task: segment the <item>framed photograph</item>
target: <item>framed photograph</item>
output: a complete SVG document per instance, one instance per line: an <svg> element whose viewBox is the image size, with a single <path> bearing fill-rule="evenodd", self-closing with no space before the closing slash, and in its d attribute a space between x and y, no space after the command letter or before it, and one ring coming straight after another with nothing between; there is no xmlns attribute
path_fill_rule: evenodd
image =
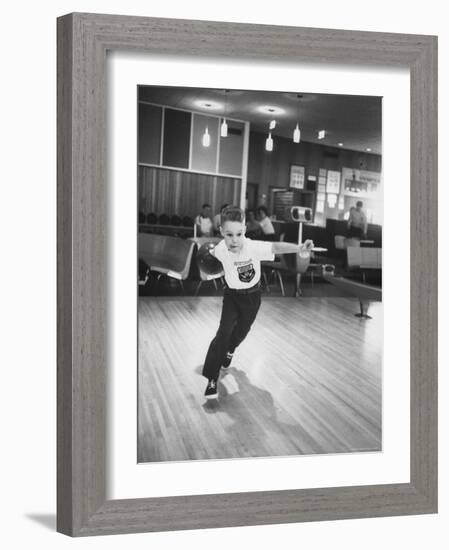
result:
<svg viewBox="0 0 449 550"><path fill-rule="evenodd" d="M263 192L271 181L269 170L260 173L260 166L272 162L281 174L289 174L288 155L301 154L307 147L312 157L322 157L323 149L316 134L307 129L315 127L314 116L337 118L335 112L342 113L339 128L362 112L370 113L370 118L358 117L359 136L352 146L361 149L362 134L377 132L367 162L372 169L381 170L381 99L376 96L356 96L317 93L318 80L312 93L301 90L301 101L309 105L302 119L302 144L291 139L295 124L295 94L279 91L154 85L154 77L122 75L127 59L116 60L111 88L113 99L111 122L118 136L110 156L133 167L131 159L126 160L127 134L121 123L132 119L136 98L128 99L114 83L137 79L137 153L137 207L139 214L137 245L139 263L137 353L138 357L137 404L137 460L139 464L229 459L320 456L347 453L382 453L382 305L377 303L376 321L368 328L356 322L344 339L338 330L347 320L343 306L334 312L335 321L331 323L331 291L335 299L335 285L323 286L318 276L311 289L306 277L295 286L298 272L290 256L283 256L278 286L270 281L272 264L263 264L259 279L253 260L241 254L228 258L237 265L234 281L209 250L222 241L222 217L228 204L247 210L245 245L265 246L262 225L268 222L254 196L247 195L247 179L254 181ZM298 241L299 222L292 222L291 207L302 205L298 217L309 225L308 234L318 248L326 243L323 230L311 224L315 207L314 175L305 188L304 166L290 165L290 178L267 206L287 241ZM229 343L233 358L218 374L213 368L216 343L241 332L244 325L222 322L217 332L224 297L228 296L224 281L238 292L263 286L260 306L254 309L255 317L248 332L237 344ZM317 194L329 219L337 205L338 184L327 194ZM275 108L284 114L271 131L274 149L266 150L266 122ZM315 324L304 322L304 308L310 308L310 316L318 320L321 300L328 302L319 323L325 329L318 335ZM304 364L305 340L327 339L330 352L324 353L314 345L307 350L308 362ZM351 396L342 407L332 403L332 394L322 388L332 387ZM341 363L333 354L338 345L352 358L343 375ZM319 370L321 391L302 392L303 384L313 386L313 378ZM213 373L215 397L203 396L209 372ZM356 388L349 382L362 367L370 372L365 381L359 380ZM381 274L374 269L368 275L381 296ZM358 164L361 151L346 150L346 162ZM383 206L379 197L374 221L382 219ZM370 358L365 357L363 340L371 341ZM272 321L288 315L287 326ZM135 259L122 259L117 263L135 265ZM320 420L307 411L323 410ZM121 173L120 162L115 160L113 172ZM297 290L303 297L301 305L293 295ZM328 435L321 434L321 421L325 422ZM339 293L338 300L343 305L348 298ZM380 225L371 224L370 231L380 231ZM329 171L328 180L334 177L341 173ZM275 385L272 379L272 370L278 372ZM123 329L113 339L123 339ZM330 333L340 334L331 340Z"/></svg>
<svg viewBox="0 0 449 550"><path fill-rule="evenodd" d="M297 189L304 189L305 174L304 170L304 166L295 165L291 165L290 170L290 187Z"/></svg>
<svg viewBox="0 0 449 550"><path fill-rule="evenodd" d="M207 528L428 513L437 512L437 208L436 37L74 13L58 18L58 531L73 536ZM393 240L383 234L385 285L373 319L368 319L360 298L361 318L351 309L358 298L321 306L321 322L312 298L265 297L256 322L218 383L218 401L204 399L202 363L220 316L222 274L201 246L222 242L221 224L214 230L214 218L228 202L250 209L247 200L265 200L273 180L273 162L278 171L293 164L315 170L323 187L330 170L363 168L354 180L376 182L370 207L378 226L390 215L390 204L409 204L410 241L403 249L404 295L397 283L387 283ZM390 113L394 113L393 136L401 116L379 84L383 66L391 79L391 66L402 73L391 87L395 95L402 89L406 146L377 155L347 144L314 144L314 127L300 110L326 95L342 102L355 92L336 84L326 71L341 72L344 83L355 66L362 67L365 76L355 86L360 99L382 97L382 136L388 137ZM381 364L382 339L403 331L405 345L402 364ZM268 110L259 129L247 110L239 113L236 106L246 93L254 94L257 103L286 112ZM390 158L410 167L409 178L403 178L408 199L393 194L400 186L382 186L392 176ZM339 211L341 188L339 179L332 211L323 199L322 214L346 225ZM323 338L315 331L335 320L340 338ZM363 338L364 348L344 348L349 328ZM237 270L244 291L254 274L243 261ZM393 383L404 398L401 405L391 407L391 391L381 392L381 385L390 390ZM262 64L269 64L278 87L267 90ZM347 382L363 389L356 411ZM314 353L335 359L317 372ZM309 87L298 91L292 82L308 72ZM276 369L264 370L263 358L271 353ZM289 137L297 125L301 126L302 145ZM300 348L307 359L299 371L295 353ZM357 282L372 299L380 290ZM364 356L358 370L352 369L353 354ZM307 149L317 166L308 166L302 156ZM299 313L303 328L316 332L294 332ZM390 470L379 470L379 463L391 458ZM311 423L306 430L299 420L307 417ZM275 154L291 161L278 165ZM248 160L260 144L257 160ZM281 327L294 333L282 337ZM178 263L181 254L190 265Z"/></svg>

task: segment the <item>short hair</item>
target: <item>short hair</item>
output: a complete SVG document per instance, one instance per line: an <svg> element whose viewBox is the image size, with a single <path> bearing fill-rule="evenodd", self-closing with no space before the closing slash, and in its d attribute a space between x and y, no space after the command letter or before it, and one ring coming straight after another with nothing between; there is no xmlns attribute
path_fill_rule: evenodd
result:
<svg viewBox="0 0 449 550"><path fill-rule="evenodd" d="M262 205L257 208L257 212L264 212L267 217L268 215L268 211L266 207Z"/></svg>
<svg viewBox="0 0 449 550"><path fill-rule="evenodd" d="M357 201L356 203L356 207L361 207L363 206L363 202L361 201Z"/></svg>
<svg viewBox="0 0 449 550"><path fill-rule="evenodd" d="M224 203L220 208L220 212L222 212L225 208L229 206L229 203Z"/></svg>
<svg viewBox="0 0 449 550"><path fill-rule="evenodd" d="M222 227L226 221L231 221L244 223L245 219L245 215L243 210L237 206L232 205L227 207L222 211L220 222Z"/></svg>

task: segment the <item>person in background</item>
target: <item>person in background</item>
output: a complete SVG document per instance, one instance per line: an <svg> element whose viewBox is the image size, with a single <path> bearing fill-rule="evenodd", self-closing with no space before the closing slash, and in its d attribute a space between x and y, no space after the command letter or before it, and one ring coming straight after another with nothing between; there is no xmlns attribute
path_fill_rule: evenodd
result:
<svg viewBox="0 0 449 550"><path fill-rule="evenodd" d="M246 237L252 239L261 239L263 235L261 225L256 219L255 210L249 209L246 213Z"/></svg>
<svg viewBox="0 0 449 550"><path fill-rule="evenodd" d="M367 231L367 218L362 208L364 203L361 201L357 201L356 206L350 208L350 211L348 221L348 230L347 237L350 238L362 239L362 238L366 237Z"/></svg>
<svg viewBox="0 0 449 550"><path fill-rule="evenodd" d="M228 205L228 203L226 203L221 206L220 211L219 213L214 216L213 221L213 228L215 236L220 234L221 214Z"/></svg>
<svg viewBox="0 0 449 550"><path fill-rule="evenodd" d="M194 222L196 226L196 233L197 237L208 237L213 236L213 222L210 214L211 208L209 204L205 202L202 206L201 213L195 218Z"/></svg>
<svg viewBox="0 0 449 550"><path fill-rule="evenodd" d="M269 241L275 241L275 231L271 220L268 215L268 212L265 206L259 206L257 209L257 218L263 233L263 239Z"/></svg>

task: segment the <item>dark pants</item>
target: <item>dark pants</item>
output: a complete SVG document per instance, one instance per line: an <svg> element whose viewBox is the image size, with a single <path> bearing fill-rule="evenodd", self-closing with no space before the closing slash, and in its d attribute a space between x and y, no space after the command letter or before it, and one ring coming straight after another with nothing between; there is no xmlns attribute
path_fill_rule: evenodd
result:
<svg viewBox="0 0 449 550"><path fill-rule="evenodd" d="M209 379L218 379L220 369L227 352L233 353L235 349L244 339L248 333L260 307L261 299L261 292L259 289L253 292L244 294L225 289L224 294L220 324L217 332L209 347L205 361L202 374Z"/></svg>
<svg viewBox="0 0 449 550"><path fill-rule="evenodd" d="M355 238L362 239L363 235L363 229L360 227L355 226L351 225L348 229L347 236L349 238Z"/></svg>

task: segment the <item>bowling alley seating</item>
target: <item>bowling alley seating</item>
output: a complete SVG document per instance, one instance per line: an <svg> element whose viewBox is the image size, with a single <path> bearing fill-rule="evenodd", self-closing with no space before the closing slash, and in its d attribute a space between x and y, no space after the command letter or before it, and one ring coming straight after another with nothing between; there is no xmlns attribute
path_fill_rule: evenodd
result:
<svg viewBox="0 0 449 550"><path fill-rule="evenodd" d="M205 282L212 281L216 291L217 290L218 290L217 282L217 278L221 282L223 287L224 276L224 272L222 271L221 273L212 275L208 274L204 271L198 266L199 276L200 276L200 280L195 290L195 295L198 295L200 287L202 286L203 282Z"/></svg>
<svg viewBox="0 0 449 550"><path fill-rule="evenodd" d="M285 255L276 255L274 261L265 261L261 262L262 276L266 291L269 293L271 291L268 276L272 277L275 276L278 280L281 291L283 297L285 297L285 292L283 278L283 273L289 272L289 268L286 262ZM284 241L284 233L281 233L279 237L279 241Z"/></svg>
<svg viewBox="0 0 449 550"><path fill-rule="evenodd" d="M181 287L184 292L183 281L188 278L195 243L191 241L165 235L160 235L149 233L138 233L138 242L139 258L145 262L149 267L150 271L158 273L157 282L164 275L179 281Z"/></svg>
<svg viewBox="0 0 449 550"><path fill-rule="evenodd" d="M287 270L283 263L282 259L272 261L266 261L262 262L262 275L264 284L266 289L268 293L271 291L267 273L272 276L276 276L278 280L281 291L283 297L285 297L285 292L283 280L282 276L282 272Z"/></svg>
<svg viewBox="0 0 449 550"><path fill-rule="evenodd" d="M147 214L146 223L149 224L156 224L158 219L156 214L154 213L149 213Z"/></svg>
<svg viewBox="0 0 449 550"><path fill-rule="evenodd" d="M139 286L145 286L147 283L149 279L150 273L150 269L148 265L141 259L139 257L138 268L138 272L139 276L138 281Z"/></svg>
<svg viewBox="0 0 449 550"><path fill-rule="evenodd" d="M194 223L194 219L189 216L185 216L182 218L182 222L183 226L188 227L193 227Z"/></svg>
<svg viewBox="0 0 449 550"><path fill-rule="evenodd" d="M382 248L373 247L347 246L347 261L348 269L354 271L360 271L362 278L362 280L365 284L366 278L366 272L370 270L382 270Z"/></svg>
<svg viewBox="0 0 449 550"><path fill-rule="evenodd" d="M334 251L332 261L337 265L341 267L345 267L347 262L347 258L346 247L347 247L346 238L344 235L334 235Z"/></svg>
<svg viewBox="0 0 449 550"><path fill-rule="evenodd" d="M169 225L170 223L170 217L166 214L162 213L164 214L159 215L158 222L159 224L164 225Z"/></svg>
<svg viewBox="0 0 449 550"><path fill-rule="evenodd" d="M223 269L218 270L220 271L215 270L213 264L212 267L214 269L208 269L206 265L200 259L198 255L195 257L200 279L195 291L195 295L198 295L200 288L204 282L212 281L216 291L218 290L217 279L223 284L224 280L224 273ZM199 250L203 245L208 243L212 243L216 244L222 240L221 238L217 237L199 237L192 239L195 243Z"/></svg>

